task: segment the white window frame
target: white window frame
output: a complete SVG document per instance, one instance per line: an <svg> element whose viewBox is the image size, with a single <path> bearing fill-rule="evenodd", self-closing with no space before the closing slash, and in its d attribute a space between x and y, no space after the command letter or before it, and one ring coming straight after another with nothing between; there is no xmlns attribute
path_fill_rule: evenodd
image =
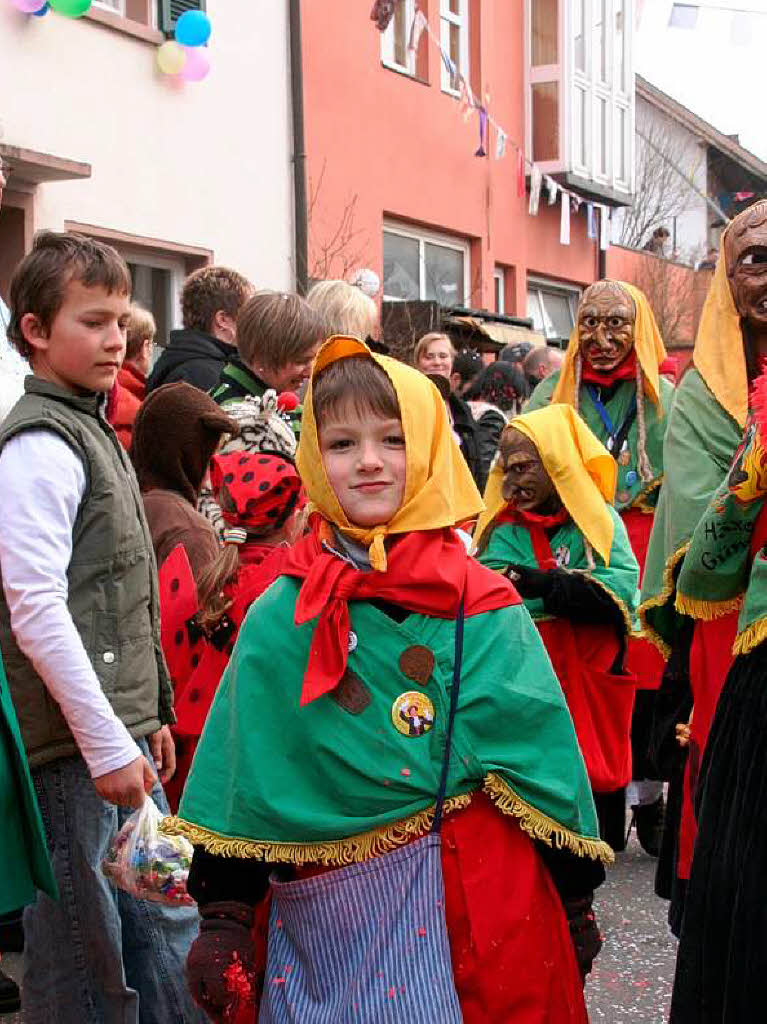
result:
<svg viewBox="0 0 767 1024"><path fill-rule="evenodd" d="M425 243L430 243L460 252L463 257L463 299L462 304L466 304L470 297L470 248L468 242L456 236L448 235L424 229L411 228L398 222L384 220L383 232L393 234L419 242L419 300L426 300ZM389 295L384 293L382 298L386 301L412 301Z"/></svg>
<svg viewBox="0 0 767 1024"><path fill-rule="evenodd" d="M633 52L634 14L635 0L623 0L623 81L615 81L614 24L617 0L605 0L606 14L605 32L607 81L602 81L597 70L598 56L595 52L595 15L602 0L582 0L584 23L584 70L575 67L575 26L573 22L572 0L557 0L558 34L558 64L532 66L532 0L525 0L525 84L526 106L525 142L528 159L533 160L532 88L535 84L556 83L558 88L559 130L559 160L535 161L542 172L551 174L569 172L606 189L629 195L634 191L634 151L635 113ZM577 90L584 94L586 164L579 159L578 128L574 98ZM596 142L600 133L600 101L607 103L605 171L597 166ZM626 178L618 178L615 145L622 110L626 114L623 143L625 158Z"/></svg>
<svg viewBox="0 0 767 1024"><path fill-rule="evenodd" d="M170 309L169 330L174 330L182 328L181 305L180 300L183 284L188 272L183 257L175 258L131 248L118 242L117 246L121 256L128 263L144 266L153 269L166 270L170 272ZM156 338L154 349L156 356L167 345L168 339L164 338L161 342Z"/></svg>
<svg viewBox="0 0 767 1024"><path fill-rule="evenodd" d="M416 70L416 53L409 48L409 38L415 15L415 0L402 0L405 14L405 29L407 37L405 41L406 55L406 61L404 65L397 62L395 58L396 49L394 35L396 17L392 18L387 28L381 35L381 61L387 68L414 77Z"/></svg>
<svg viewBox="0 0 767 1024"><path fill-rule="evenodd" d="M494 296L496 308L495 312L502 315L505 315L505 271L503 267L495 266L493 274L494 282L494 291L498 292Z"/></svg>
<svg viewBox="0 0 767 1024"><path fill-rule="evenodd" d="M469 79L469 6L470 0L457 0L460 10L457 14L449 10L449 0L440 0L440 44L448 55L450 51L449 42L450 26L453 25L459 28L459 64L457 70L468 83ZM453 87L450 75L443 61L440 57L441 88L443 92L456 97L460 96L460 90Z"/></svg>
<svg viewBox="0 0 767 1024"><path fill-rule="evenodd" d="M544 325L544 335L546 339L560 337L560 335L547 333L545 307L543 303L542 293L556 294L568 299L574 326L577 322L577 312L581 297L582 289L575 285L571 285L539 276L527 275L526 302L531 292L537 292Z"/></svg>
<svg viewBox="0 0 767 1024"><path fill-rule="evenodd" d="M125 0L92 0L92 4L93 6L110 12L125 17L125 9L126 5Z"/></svg>

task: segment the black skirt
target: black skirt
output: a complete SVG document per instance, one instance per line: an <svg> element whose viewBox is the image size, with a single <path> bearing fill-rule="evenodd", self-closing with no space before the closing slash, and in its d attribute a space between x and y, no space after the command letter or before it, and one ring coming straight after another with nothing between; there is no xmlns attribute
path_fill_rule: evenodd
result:
<svg viewBox="0 0 767 1024"><path fill-rule="evenodd" d="M696 804L698 832L684 910L669 1024L748 1024L767 1019L767 643L736 659L728 675L717 706L702 765Z"/></svg>

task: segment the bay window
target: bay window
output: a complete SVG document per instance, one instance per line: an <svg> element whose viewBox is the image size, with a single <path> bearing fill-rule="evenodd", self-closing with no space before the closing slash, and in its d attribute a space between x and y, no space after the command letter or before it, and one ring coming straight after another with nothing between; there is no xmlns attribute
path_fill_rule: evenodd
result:
<svg viewBox="0 0 767 1024"><path fill-rule="evenodd" d="M634 0L525 0L527 51L526 88L526 154L545 173L564 176L565 182L590 193L620 202L629 201L633 188L634 106L634 77L631 56Z"/></svg>

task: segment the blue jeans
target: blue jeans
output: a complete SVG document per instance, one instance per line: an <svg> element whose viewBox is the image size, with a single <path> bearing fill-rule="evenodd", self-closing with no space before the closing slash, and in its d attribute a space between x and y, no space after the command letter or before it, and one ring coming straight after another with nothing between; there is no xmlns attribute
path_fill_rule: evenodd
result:
<svg viewBox="0 0 767 1024"><path fill-rule="evenodd" d="M107 803L98 796L84 761L78 757L59 759L32 771L60 895L58 902L40 893L35 904L24 910L25 958L22 997L25 1024L198 1024L208 1019L193 1002L186 986L185 958L198 930L198 915L194 907L172 907L137 899L113 887L102 874L101 863L114 836L132 812ZM160 810L168 814L168 806L159 781L151 795ZM148 757L148 745L143 739L138 743Z"/></svg>

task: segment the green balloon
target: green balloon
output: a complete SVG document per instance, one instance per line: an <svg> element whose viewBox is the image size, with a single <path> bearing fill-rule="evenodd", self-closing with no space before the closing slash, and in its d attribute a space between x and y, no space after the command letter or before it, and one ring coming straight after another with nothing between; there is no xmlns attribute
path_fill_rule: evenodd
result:
<svg viewBox="0 0 767 1024"><path fill-rule="evenodd" d="M87 12L91 6L93 0L49 0L51 8L58 13L66 16L75 18L83 16Z"/></svg>

